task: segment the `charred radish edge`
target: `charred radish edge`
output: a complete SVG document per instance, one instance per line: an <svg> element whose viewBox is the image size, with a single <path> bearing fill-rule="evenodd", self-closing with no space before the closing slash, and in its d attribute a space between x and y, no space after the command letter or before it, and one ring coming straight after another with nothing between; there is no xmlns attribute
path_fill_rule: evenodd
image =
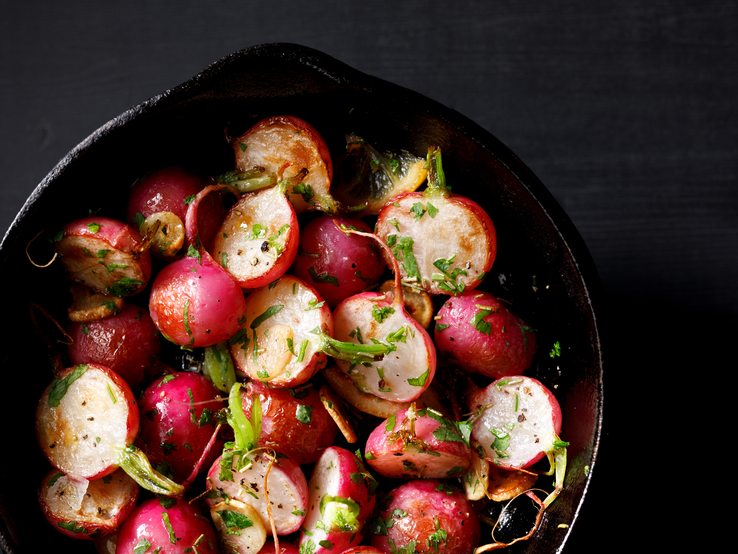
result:
<svg viewBox="0 0 738 554"><path fill-rule="evenodd" d="M218 176L216 180L220 184L225 184L235 187L240 193L252 192L273 186L278 183L278 177L276 173L266 173L266 168L259 166L256 166L246 171L232 170Z"/></svg>
<svg viewBox="0 0 738 554"><path fill-rule="evenodd" d="M227 342L222 342L212 346L205 347L202 371L210 380L216 388L222 392L230 392L236 381L235 366Z"/></svg>

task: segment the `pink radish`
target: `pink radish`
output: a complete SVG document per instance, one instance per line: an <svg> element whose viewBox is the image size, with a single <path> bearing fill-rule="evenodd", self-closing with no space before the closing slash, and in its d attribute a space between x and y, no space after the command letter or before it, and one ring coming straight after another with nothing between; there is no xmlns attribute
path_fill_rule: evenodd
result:
<svg viewBox="0 0 738 554"><path fill-rule="evenodd" d="M277 535L285 535L298 531L304 519L308 504L308 488L307 481L301 467L292 459L284 455L272 456L265 450L254 453L250 464L240 471L233 469L239 465L238 456L232 457L225 455L215 461L208 472L207 486L210 493L206 498L211 509L219 503L235 500L251 506L256 510L262 523L267 529L271 529L270 516L274 524Z"/></svg>
<svg viewBox="0 0 738 554"><path fill-rule="evenodd" d="M153 283L149 303L149 309L152 319L159 330L167 339L181 346L192 348L210 346L227 340L236 334L242 325L238 322L243 316L245 309L243 293L234 280L223 268L216 264L205 251L201 256L193 257L187 256L171 263L162 269Z"/></svg>
<svg viewBox="0 0 738 554"><path fill-rule="evenodd" d="M275 186L255 192L244 194L230 210L215 236L210 249L215 260L234 277L243 289L254 289L268 284L283 275L295 259L299 243L299 228L295 211L292 205L284 194L289 182L283 179Z"/></svg>
<svg viewBox="0 0 738 554"><path fill-rule="evenodd" d="M433 147L428 152L427 166L429 171L428 186L423 192L410 192L395 197L392 202L385 205L378 217L375 233L391 248L394 255L400 262L400 268L404 282L415 284L432 294L458 295L477 286L491 268L497 252L496 232L491 219L480 205L467 197L451 193L447 186L441 163L440 149Z"/></svg>
<svg viewBox="0 0 738 554"><path fill-rule="evenodd" d="M188 206L200 191L206 186L206 182L198 176L179 167L163 167L141 178L132 187L127 208L127 221L142 234L158 223L159 227L153 238L152 254L165 259L171 259L182 253L182 248L186 247L185 236L185 223ZM203 206L202 228L203 242L211 240L224 214L224 210L218 198L210 195Z"/></svg>
<svg viewBox="0 0 738 554"><path fill-rule="evenodd" d="M447 478L461 475L470 464L471 456L469 445L470 423L450 421L431 408L425 408L417 411L412 407L392 416L379 424L367 439L365 447L365 458L370 467L382 475L392 478Z"/></svg>
<svg viewBox="0 0 738 554"><path fill-rule="evenodd" d="M470 291L456 297L448 299L439 310L435 320L435 333L434 338L436 346L453 364L468 371L478 373L496 379L506 376L522 374L530 366L537 347L535 331L490 293Z"/></svg>
<svg viewBox="0 0 738 554"><path fill-rule="evenodd" d="M369 288L377 282L385 268L384 261L377 255L375 242L366 237L345 234L337 226L344 226L358 229L368 233L372 231L363 220L334 217L323 215L311 221L300 230L300 249L291 270L299 277L313 286L320 296L334 309L341 300Z"/></svg>
<svg viewBox="0 0 738 554"><path fill-rule="evenodd" d="M115 533L135 507L139 492L139 486L120 468L107 477L90 481L74 481L58 470L54 469L49 472L43 480L38 490L39 502L45 517L58 531L67 536L80 539L92 539L99 535Z"/></svg>
<svg viewBox="0 0 738 554"><path fill-rule="evenodd" d="M162 554L183 554L187 553L210 554L218 554L218 539L212 525L194 505L183 499L161 499L154 498L145 501L134 510L120 530L117 543L117 552L121 553L146 552Z"/></svg>
<svg viewBox="0 0 738 554"><path fill-rule="evenodd" d="M120 310L114 308L112 316L102 319L85 323L71 323L68 328L68 332L73 342L68 345L67 351L72 364L95 363L108 367L124 378L129 385L135 386L142 382L150 371L160 351L160 341L159 334L147 310L132 304L127 304Z"/></svg>
<svg viewBox="0 0 738 554"><path fill-rule="evenodd" d="M560 440L562 417L560 406L552 392L536 379L523 376L513 376L500 379L470 395L469 406L474 412L472 438L480 443L485 457L493 464L502 469L516 470L529 467L546 455L551 465L551 473L555 473L555 489L543 502L544 507L548 506L557 496L562 489L566 466L566 442Z"/></svg>
<svg viewBox="0 0 738 554"><path fill-rule="evenodd" d="M354 342L360 344L375 342L389 346L388 352L380 362L351 363L341 360L335 360L342 371L353 379L359 389L392 402L407 402L418 399L432 382L436 368L436 352L432 340L424 328L405 311L403 292L396 260L388 254L395 274L394 289L390 299L385 295L368 292L351 296L339 304L334 311L334 335L337 340ZM344 232L376 238L376 236L347 228L341 228Z"/></svg>
<svg viewBox="0 0 738 554"><path fill-rule="evenodd" d="M310 496L309 506L299 540L300 550L317 554L327 554L331 552L341 552L360 543L364 526L373 509L375 501L373 490L375 483L356 455L340 447L333 446L324 450L314 467L308 485Z"/></svg>
<svg viewBox="0 0 738 554"><path fill-rule="evenodd" d="M307 170L306 176L299 181L291 185L287 191L297 213L318 209L330 213L335 212L335 203L330 194L330 188L333 175L333 165L327 145L316 129L304 120L294 116L273 116L258 122L242 135L231 140L231 144L234 150L236 168L240 171L247 171L260 166L267 173L278 173L285 164L292 166L285 173L285 177L293 177L303 170Z"/></svg>
<svg viewBox="0 0 738 554"><path fill-rule="evenodd" d="M479 544L480 536L480 522L474 510L461 491L443 481L428 479L408 481L389 492L386 500L379 512L379 517L372 520L372 545L386 553L406 552L456 554L471 554Z"/></svg>
<svg viewBox="0 0 738 554"><path fill-rule="evenodd" d="M216 423L214 414L224 406L224 400L220 396L218 391L204 375L185 372L177 372L162 376L150 384L144 391L140 399L141 431L137 443L155 467L165 467L176 482L183 482L191 473L207 448L211 448L212 452L203 467L208 468L222 448L223 441L217 439L214 445L210 445L210 441L215 431Z"/></svg>
<svg viewBox="0 0 738 554"><path fill-rule="evenodd" d="M231 353L239 373L273 386L282 387L294 387L304 383L326 364L326 354L352 362L380 360L387 348L381 345L370 345L362 346L333 339L333 318L329 308L315 290L302 280L291 275L285 275L278 280L252 292L246 300L245 325L238 337L231 340Z"/></svg>
<svg viewBox="0 0 738 554"><path fill-rule="evenodd" d="M111 218L94 216L76 220L63 227L61 238L55 242L55 247L71 279L88 286L95 290L119 297L129 296L140 292L147 284L151 274L151 258L148 250L149 244L144 241L139 233L129 225Z"/></svg>
<svg viewBox="0 0 738 554"><path fill-rule="evenodd" d="M44 391L37 406L36 415L36 435L42 451L53 466L75 480L89 480L105 477L121 466L140 486L161 494L174 495L182 492L182 487L152 469L149 460L133 444L140 427L139 413L134 396L130 388L122 378L106 367L94 364L87 364L68 368L60 373Z"/></svg>
<svg viewBox="0 0 738 554"><path fill-rule="evenodd" d="M273 448L295 460L299 465L315 462L320 456L323 449L334 444L338 431L336 424L324 407L317 390L313 388L305 388L298 390L269 388L258 381L249 383L243 395L243 409L246 416L252 418L252 406L257 399L260 405L262 430L258 441L259 446Z"/></svg>

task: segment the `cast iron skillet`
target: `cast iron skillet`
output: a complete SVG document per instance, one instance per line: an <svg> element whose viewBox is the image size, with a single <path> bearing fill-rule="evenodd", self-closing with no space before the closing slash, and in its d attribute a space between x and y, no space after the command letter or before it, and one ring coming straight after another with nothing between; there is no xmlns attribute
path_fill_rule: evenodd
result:
<svg viewBox="0 0 738 554"><path fill-rule="evenodd" d="M243 131L258 118L278 114L296 115L314 124L337 157L344 151L346 133L353 132L383 150L406 149L422 157L430 145L440 145L448 181L455 192L472 197L485 207L497 227L499 247L497 260L483 288L514 301L515 310L538 331L539 353L529 373L553 389L563 408L563 440L571 442L565 492L551 505L534 539L514 545L507 551L535 553L560 551L572 531L592 475L602 430L602 346L597 315L600 287L595 267L577 230L546 188L506 146L471 120L419 94L359 72L320 52L293 44L266 44L245 49L223 58L183 84L131 109L101 127L60 161L34 191L7 232L0 247L0 273L8 332L2 334L3 382L0 405L4 430L0 472L0 548L7 553L29 553L53 545L55 552L94 551L91 543L64 538L45 521L36 502L36 487L49 468L35 443L34 416L36 401L52 377L45 347L34 334L28 307L33 300L63 322L67 304L60 263L46 269L35 268L26 258L25 247L39 231L57 226L99 209L101 214L123 219L127 191L135 179L156 166L176 163L213 176L232 168L232 152L224 140L224 127ZM547 355L555 340L561 343L562 357L553 359Z"/></svg>

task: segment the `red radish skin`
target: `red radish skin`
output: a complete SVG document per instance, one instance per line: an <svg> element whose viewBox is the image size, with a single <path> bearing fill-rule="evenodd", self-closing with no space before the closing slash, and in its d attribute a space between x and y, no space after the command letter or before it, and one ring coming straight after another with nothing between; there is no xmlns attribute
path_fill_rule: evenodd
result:
<svg viewBox="0 0 738 554"><path fill-rule="evenodd" d="M200 258L187 256L164 267L154 280L149 301L149 309L151 317L160 332L170 341L181 346L196 347L210 346L229 339L239 331L245 308L243 292L230 275L213 261L208 254L204 253Z"/></svg>
<svg viewBox="0 0 738 554"><path fill-rule="evenodd" d="M137 444L155 467L160 466L167 468L175 482L181 483L190 475L209 443L215 431L215 418L213 414L223 407L224 403L221 399L219 392L204 375L184 372L177 372L160 377L148 386L140 399L141 429ZM223 447L223 440L218 440L212 449L209 459L203 466L207 469Z"/></svg>
<svg viewBox="0 0 738 554"><path fill-rule="evenodd" d="M329 308L313 288L302 280L291 275L284 275L278 281L253 291L246 300L244 334L242 338L232 341L231 352L236 368L240 375L278 387L294 387L305 383L326 365L327 356L317 348L317 337L312 331L317 328L329 335L333 335L333 319ZM269 310L283 306L277 312L252 329L258 319ZM305 350L300 355L301 345L306 340Z"/></svg>
<svg viewBox="0 0 738 554"><path fill-rule="evenodd" d="M361 543L363 538L362 533L365 524L374 509L375 497L369 490L364 470L356 455L341 447L333 446L324 450L314 467L308 485L310 493L310 503L299 540L300 550L317 554L328 554L332 552L342 552ZM335 517L341 513L352 512L344 517Z"/></svg>
<svg viewBox="0 0 738 554"><path fill-rule="evenodd" d="M318 391L313 388L305 388L295 393L288 389L272 389L258 382L251 382L242 394L244 412L249 419L251 415L252 398L258 394L262 413L262 430L258 445L273 448L293 459L300 465L314 462L320 457L322 450L334 444L339 431L337 426L323 405Z"/></svg>
<svg viewBox="0 0 738 554"><path fill-rule="evenodd" d="M233 479L221 479L222 457L217 459L212 465L208 473L207 488L217 494L207 496L207 501L211 508L221 502L234 499L251 506L259 512L263 524L267 529L271 529L267 504L267 495L277 535L286 535L298 531L303 521L308 505L308 487L306 478L301 467L291 458L281 455L272 460L264 451L253 456L253 465L247 469L232 472Z"/></svg>
<svg viewBox="0 0 738 554"><path fill-rule="evenodd" d="M529 467L555 448L554 443L561 431L562 417L560 406L552 392L536 379L522 376L513 376L500 379L473 394L469 400L469 407L476 414L471 437L481 444L486 458L500 468L519 469Z"/></svg>
<svg viewBox="0 0 738 554"><path fill-rule="evenodd" d="M323 138L313 126L298 117L286 115L281 115L264 119L258 122L242 135L230 141L234 149L236 169L247 171L256 166L264 167L267 173L278 173L285 164L291 164L284 174L285 179L294 176L304 167L309 172L302 183L311 187L314 196L307 201L300 192L295 192L292 187L287 191L297 213L319 209L326 212L335 212L334 202L329 193L333 175L333 165L329 150Z"/></svg>
<svg viewBox="0 0 738 554"><path fill-rule="evenodd" d="M145 552L156 552L160 554L182 554L198 552L198 554L218 554L218 538L211 524L194 505L181 498L175 501L161 502L156 498L146 501L137 507L123 525L118 536L117 552L124 553L137 552L136 548Z"/></svg>
<svg viewBox="0 0 738 554"><path fill-rule="evenodd" d="M385 504L379 512L379 517L384 524L373 527L375 533L372 539L372 545L386 553L390 553L407 550L421 554L427 553L450 554L471 554L479 544L480 536L480 523L471 505L461 491L441 481L429 479L409 481L397 487L389 493Z"/></svg>
<svg viewBox="0 0 738 554"><path fill-rule="evenodd" d="M133 304L126 304L119 313L107 318L86 323L69 323L68 332L73 341L68 346L67 350L71 364L95 363L108 367L125 379L128 384L134 387L142 382L148 375L160 351L160 336L147 310Z"/></svg>
<svg viewBox="0 0 738 554"><path fill-rule="evenodd" d="M37 439L42 451L53 466L74 479L96 479L108 475L117 469L120 452L134 441L139 431L140 421L137 403L129 385L117 374L108 368L97 364L86 364L68 368L61 372L42 394L36 410L36 429ZM67 382L66 391L60 399L60 384Z"/></svg>
<svg viewBox="0 0 738 554"><path fill-rule="evenodd" d="M79 482L72 480L54 468L43 479L38 491L39 503L46 518L52 526L63 534L73 538L90 540L100 535L115 533L135 507L139 492L139 485L120 468L106 478Z"/></svg>
<svg viewBox="0 0 738 554"><path fill-rule="evenodd" d="M536 333L533 329L490 293L473 291L447 300L439 310L435 320L435 330L434 339L437 348L458 367L496 379L507 376L523 374L530 366L537 349Z"/></svg>
<svg viewBox="0 0 738 554"><path fill-rule="evenodd" d="M56 250L71 279L88 286L98 291L121 297L133 295L143 290L150 278L152 267L150 254L142 245L142 237L134 228L124 223L108 217L88 217L71 222L64 227L62 238L55 243Z"/></svg>
<svg viewBox="0 0 738 554"><path fill-rule="evenodd" d="M337 225L354 227L368 233L372 231L363 220L333 217L325 215L311 221L300 230L300 249L291 270L299 277L313 286L323 299L334 309L342 300L369 288L377 282L385 268L384 262L377 253L375 242L366 237L355 235L347 235L338 229Z"/></svg>
<svg viewBox="0 0 738 554"><path fill-rule="evenodd" d="M442 479L457 476L463 473L470 464L471 458L470 448L462 441L462 436L452 435L456 440L442 440L433 435L443 424L426 414L426 410L420 410L414 420L413 432L407 432L410 423L407 416L409 410L403 410L390 418L380 423L368 437L365 446L365 459L372 469L387 477L409 479L422 477Z"/></svg>
<svg viewBox="0 0 738 554"><path fill-rule="evenodd" d="M231 274L243 289L253 289L265 286L282 276L294 261L299 247L299 226L294 208L284 194L282 187L278 186L244 194L228 213L215 236L210 248L213 258Z"/></svg>

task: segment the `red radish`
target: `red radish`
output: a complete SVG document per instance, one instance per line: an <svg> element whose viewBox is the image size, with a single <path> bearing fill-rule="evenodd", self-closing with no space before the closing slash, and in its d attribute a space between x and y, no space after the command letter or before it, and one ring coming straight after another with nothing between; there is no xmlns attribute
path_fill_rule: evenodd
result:
<svg viewBox="0 0 738 554"><path fill-rule="evenodd" d="M266 285L283 275L295 259L299 243L299 228L295 211L292 205L285 195L288 180L283 180L275 186L252 193L246 193L230 210L215 236L210 249L213 256L237 281L242 288L253 289Z"/></svg>
<svg viewBox="0 0 738 554"><path fill-rule="evenodd" d="M285 173L285 177L292 177L304 169L308 170L306 177L288 188L288 193L297 213L318 209L330 213L335 212L335 203L330 194L330 188L333 175L333 165L327 145L316 129L304 120L294 116L274 116L259 121L242 135L230 141L234 149L236 168L241 171L248 171L255 167L263 167L266 173L276 174L286 163L292 166Z"/></svg>
<svg viewBox="0 0 738 554"><path fill-rule="evenodd" d="M483 389L473 392L469 399L469 407L474 411L472 437L480 443L485 457L493 464L501 469L516 470L528 467L547 455L551 468L549 475L555 473L555 488L540 505L544 509L556 498L563 488L567 460L566 451L567 443L559 439L562 420L561 409L552 392L536 379L522 376L513 376L497 380Z"/></svg>
<svg viewBox="0 0 738 554"><path fill-rule="evenodd" d="M346 136L348 154L342 157L337 164L337 176L333 185L333 196L342 204L344 208L361 215L378 214L382 207L394 197L401 193L414 191L422 185L426 178L425 161L404 150L396 154L379 152L362 138L352 134Z"/></svg>
<svg viewBox="0 0 738 554"><path fill-rule="evenodd" d="M247 417L252 418L252 407L255 397L259 399L262 418L262 429L258 444L265 447L273 448L295 460L299 464L315 462L323 449L334 444L339 429L322 404L318 391L313 388L305 388L294 391L290 389L273 389L255 381L248 384L247 389L243 394L243 410Z"/></svg>
<svg viewBox="0 0 738 554"><path fill-rule="evenodd" d="M461 491L442 481L427 479L408 481L391 491L377 518L372 520L372 545L386 553L405 552L454 554L471 554L479 544L480 536L480 522L470 503Z"/></svg>
<svg viewBox="0 0 738 554"><path fill-rule="evenodd" d="M312 287L300 279L291 275L285 275L278 280L252 292L246 300L245 325L238 338L231 340L231 353L235 364L240 373L253 379L279 387L294 387L304 383L326 364L326 354L353 362L380 360L387 348L381 345L368 345L360 347L353 343L345 343L332 339L333 319L329 308Z"/></svg>
<svg viewBox="0 0 738 554"><path fill-rule="evenodd" d="M162 269L154 281L149 302L149 309L152 319L159 330L167 339L179 345L193 348L213 345L227 340L235 335L241 327L239 320L244 316L245 304L242 291L231 276L211 259L204 251L200 258L187 256L171 263Z"/></svg>
<svg viewBox="0 0 738 554"><path fill-rule="evenodd" d="M149 385L140 397L141 431L137 443L155 467L165 467L176 482L183 482L191 473L208 446L215 431L216 422L214 414L225 404L218 391L204 375L184 372L177 372L160 377ZM209 467L222 448L223 441L219 440L212 448L210 456L205 463L205 468Z"/></svg>
<svg viewBox="0 0 738 554"><path fill-rule="evenodd" d="M258 512L251 506L236 500L231 499L210 507L210 516L219 534L222 547L228 552L236 554L260 551L266 542L267 532Z"/></svg>
<svg viewBox="0 0 738 554"><path fill-rule="evenodd" d="M495 379L507 376L521 374L530 366L537 347L535 331L490 293L470 291L458 296L447 300L440 309L435 319L435 345L455 365L468 371L478 373Z"/></svg>
<svg viewBox="0 0 738 554"><path fill-rule="evenodd" d="M135 507L139 492L139 486L120 468L108 477L89 481L74 481L58 470L54 469L49 472L43 480L38 491L39 502L45 517L58 531L67 536L82 539L92 539L101 534L110 534L115 532Z"/></svg>
<svg viewBox="0 0 738 554"><path fill-rule="evenodd" d="M385 268L384 261L377 255L375 243L369 238L356 235L346 235L337 226L345 226L368 232L372 231L363 220L333 217L324 215L309 222L300 232L300 248L291 270L298 276L313 286L321 297L334 309L341 300L370 288L380 278Z"/></svg>
<svg viewBox="0 0 738 554"><path fill-rule="evenodd" d="M376 233L392 250L394 256L399 259L402 276L406 283L413 283L432 294L458 295L477 286L491 268L497 252L496 232L490 217L478 203L464 196L451 193L446 184L441 162L440 150L436 147L429 149L428 157L429 185L423 192L412 192L398 195L382 209L378 217Z"/></svg>
<svg viewBox="0 0 738 554"><path fill-rule="evenodd" d="M279 540L278 549L276 548L275 542L271 539L267 539L265 544L258 554L300 554L298 547L292 543L287 541Z"/></svg>
<svg viewBox="0 0 738 554"><path fill-rule="evenodd" d="M80 480L101 478L121 467L140 485L155 492L168 495L179 494L183 488L153 470L148 460L133 444L140 427L139 413L133 393L125 381L112 370L96 364L87 364L68 368L60 373L44 391L37 406L36 415L36 432L39 445L52 465L73 479Z"/></svg>
<svg viewBox="0 0 738 554"><path fill-rule="evenodd" d="M372 469L387 477L394 478L440 478L457 477L464 472L470 464L471 456L469 445L470 424L448 420L434 410L427 408L416 411L413 407L397 413L378 425L367 439L365 447L365 459Z"/></svg>
<svg viewBox="0 0 738 554"><path fill-rule="evenodd" d="M225 455L215 461L208 472L207 486L210 493L206 498L211 508L221 503L235 500L252 506L259 515L261 523L270 530L270 514L274 524L277 535L285 535L298 531L304 519L308 504L308 488L307 481L301 467L292 459L284 455L272 456L266 451L257 451L251 458L252 463L240 471L234 469L238 464L238 456L232 457Z"/></svg>
<svg viewBox="0 0 738 554"><path fill-rule="evenodd" d="M130 226L111 218L94 216L76 220L63 227L61 238L54 245L71 279L88 286L97 291L105 292L113 296L124 297L138 293L146 286L151 274L151 259L148 249L148 244L144 242L140 234Z"/></svg>
<svg viewBox="0 0 738 554"><path fill-rule="evenodd" d="M300 551L310 552L316 554L327 554L331 552L342 552L361 543L364 526L374 508L375 500L373 489L376 483L367 472L356 455L340 447L333 446L324 450L314 467L308 485L310 493L309 507L300 536Z"/></svg>
<svg viewBox="0 0 738 554"><path fill-rule="evenodd" d="M132 304L127 304L120 310L115 308L111 317L85 323L71 323L68 328L68 332L73 341L67 349L71 364L95 363L108 367L125 379L133 388L144 380L160 351L159 334L147 310Z"/></svg>
<svg viewBox="0 0 738 554"><path fill-rule="evenodd" d="M334 311L334 336L337 340L350 341L361 344L377 341L391 348L380 362L351 363L341 360L335 360L342 371L353 379L359 389L392 402L407 402L418 399L432 382L436 368L436 353L432 340L424 328L405 311L403 292L396 260L390 256L390 262L394 268L395 284L391 298L371 292L362 293L349 297L338 305ZM359 231L343 228L346 233L376 237Z"/></svg>
<svg viewBox="0 0 738 554"><path fill-rule="evenodd" d="M156 552L160 554L183 554L187 553L212 554L219 552L217 536L210 521L204 517L194 505L183 499L161 499L154 498L146 501L137 507L123 525L118 535L117 552L123 553L140 552Z"/></svg>
<svg viewBox="0 0 738 554"><path fill-rule="evenodd" d="M179 167L166 167L157 170L136 181L131 189L127 210L127 221L143 234L154 225L156 221L160 221L160 226L153 240L153 253L165 259L178 255L185 244L185 223L188 205L206 185L205 181L198 176ZM209 196L202 208L203 213L201 231L204 241L211 240L224 214L223 208L216 196Z"/></svg>

